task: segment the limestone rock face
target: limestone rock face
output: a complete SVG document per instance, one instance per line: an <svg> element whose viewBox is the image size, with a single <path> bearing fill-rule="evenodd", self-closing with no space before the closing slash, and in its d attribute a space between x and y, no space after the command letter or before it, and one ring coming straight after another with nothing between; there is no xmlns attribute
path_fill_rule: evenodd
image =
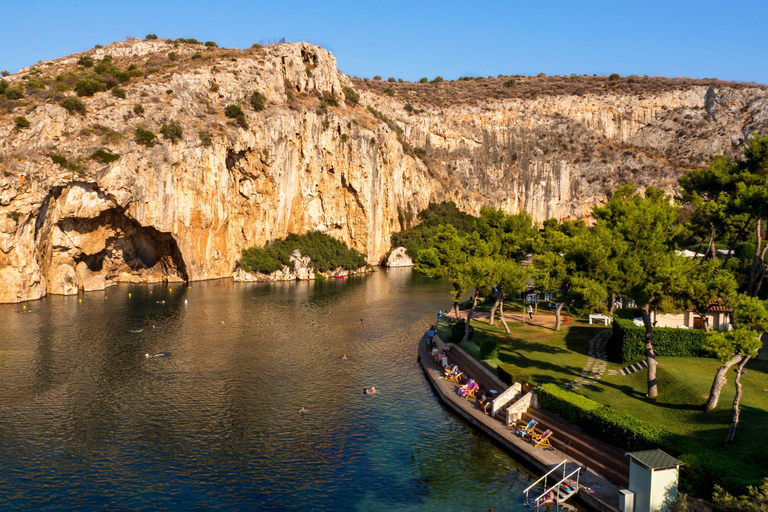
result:
<svg viewBox="0 0 768 512"><path fill-rule="evenodd" d="M433 201L454 200L461 209L474 214L485 204L511 211L528 210L535 220L584 217L618 185L628 181L671 189L684 169L699 166L715 153L738 155L747 137L768 127L768 95L764 87L692 86L632 97L614 94L542 95L532 99L488 99L447 107L417 105L369 90L338 71L335 58L324 49L304 43L271 45L262 49L232 50L228 57L191 60L190 55L202 47L174 46L162 41L126 41L88 52L97 59L111 54L119 67L157 57L166 63L169 50L180 54L181 64L124 84L126 100L103 91L85 99L87 115L70 114L54 100L42 100L31 109L24 99L0 120L0 302L17 302L118 281L138 282L196 280L234 275L242 249L294 233L321 230L366 254L369 263L379 263L389 250L391 234L418 223L415 215ZM24 73L71 71L79 55L29 67ZM314 272L302 261L279 273L281 279L313 278ZM184 128L180 141L159 136L162 124L175 120ZM245 129L224 115L226 105L241 105L249 128ZM153 147L138 144L133 133L139 125L157 134ZM97 149L107 149L120 158L106 164L90 157ZM253 91L265 96L266 108L258 112L249 105ZM345 102L344 87L356 88L361 103ZM11 118L25 114L31 127L17 130ZM50 157L57 154L76 164L64 168ZM13 86L23 83L22 73L7 77Z"/></svg>
<svg viewBox="0 0 768 512"><path fill-rule="evenodd" d="M412 260L408 255L405 247L398 247L393 249L387 258L385 264L388 267L405 267L414 266L414 262Z"/></svg>

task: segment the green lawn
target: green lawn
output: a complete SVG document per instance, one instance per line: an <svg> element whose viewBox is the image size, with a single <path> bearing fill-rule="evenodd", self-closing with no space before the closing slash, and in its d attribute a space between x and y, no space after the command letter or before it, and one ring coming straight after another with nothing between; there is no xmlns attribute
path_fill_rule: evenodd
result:
<svg viewBox="0 0 768 512"><path fill-rule="evenodd" d="M734 445L723 444L732 418L732 404L735 392L733 371L728 376L729 382L723 391L717 409L706 414L702 410L719 363L713 359L660 357L658 370L659 396L654 400L646 399L647 383L647 370L627 376L604 374L601 380L577 391L587 397L675 433L687 436L714 451L748 464L763 468L768 468L768 438L765 431L768 424L768 361L752 361L746 366L747 374L742 377L743 390L740 421ZM589 340L605 326L590 326L584 321L572 320L559 333L549 328L509 321L511 332L508 336L498 321L494 327L479 321L471 323L475 329L474 343L461 344L474 357L479 358L479 348L488 338L496 338L500 344L499 360L517 365L528 370L536 384L551 382L562 385L572 381L579 375L587 360ZM492 369L498 364L497 359L482 362ZM621 365L608 363L608 369L620 370ZM510 305L509 310L520 309L520 304ZM768 478L768 469L763 470Z"/></svg>

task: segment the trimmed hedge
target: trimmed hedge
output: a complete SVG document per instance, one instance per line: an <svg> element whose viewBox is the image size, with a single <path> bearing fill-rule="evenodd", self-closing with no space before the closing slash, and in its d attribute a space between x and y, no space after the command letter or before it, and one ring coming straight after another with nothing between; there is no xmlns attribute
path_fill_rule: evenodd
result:
<svg viewBox="0 0 768 512"><path fill-rule="evenodd" d="M461 342L464 336L466 327L465 328L466 323L463 319L459 321L454 323L451 327L451 335L450 340L445 340L446 342L457 343ZM470 330L468 340L472 340L474 337L474 330L470 325Z"/></svg>
<svg viewBox="0 0 768 512"><path fill-rule="evenodd" d="M684 464L681 469L681 489L709 500L713 484L717 484L732 492L742 493L747 486L759 484L762 474L760 468L739 462L710 450L700 444L685 437L673 434L665 430L623 413L614 410L576 393L563 389L552 383L542 385L537 392L538 401L541 408L557 413L565 420L582 428L586 433L607 443L629 451L643 450L660 448L681 460Z"/></svg>
<svg viewBox="0 0 768 512"><path fill-rule="evenodd" d="M496 339L491 338L487 340L481 345L480 349L480 353L481 359L485 360L492 359L498 359L499 353L499 345Z"/></svg>
<svg viewBox="0 0 768 512"><path fill-rule="evenodd" d="M497 368L497 372L499 377L505 384L510 385L516 382L520 383L525 382L532 383L532 379L528 371L510 363L500 363Z"/></svg>
<svg viewBox="0 0 768 512"><path fill-rule="evenodd" d="M699 357L706 356L707 352L703 349L706 339L706 333L702 330L659 327L653 329L653 341L654 351L657 356L686 357ZM615 318L613 322L613 334L607 349L607 353L611 361L625 364L639 361L645 358L645 344L644 340L645 328L635 325L632 321Z"/></svg>

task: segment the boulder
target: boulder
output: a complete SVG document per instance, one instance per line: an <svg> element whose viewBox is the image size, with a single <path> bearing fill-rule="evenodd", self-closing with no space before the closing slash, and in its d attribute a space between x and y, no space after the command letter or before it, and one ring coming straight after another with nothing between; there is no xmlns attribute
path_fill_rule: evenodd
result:
<svg viewBox="0 0 768 512"><path fill-rule="evenodd" d="M112 284L110 280L109 282L103 275L96 274L86 278L82 283L82 287L84 291L94 291L103 290Z"/></svg>
<svg viewBox="0 0 768 512"><path fill-rule="evenodd" d="M405 247L397 247L391 252L386 261L385 264L386 267L405 267L414 266L414 263L408 254Z"/></svg>

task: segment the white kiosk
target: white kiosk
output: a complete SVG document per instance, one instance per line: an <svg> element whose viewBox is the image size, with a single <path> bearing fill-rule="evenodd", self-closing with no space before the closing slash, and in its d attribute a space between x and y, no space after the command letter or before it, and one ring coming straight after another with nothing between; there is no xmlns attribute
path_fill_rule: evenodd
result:
<svg viewBox="0 0 768 512"><path fill-rule="evenodd" d="M683 463L659 449L626 453L630 459L629 490L622 490L620 498L620 509L624 512L661 512L669 510L670 505L677 500L679 467Z"/></svg>

